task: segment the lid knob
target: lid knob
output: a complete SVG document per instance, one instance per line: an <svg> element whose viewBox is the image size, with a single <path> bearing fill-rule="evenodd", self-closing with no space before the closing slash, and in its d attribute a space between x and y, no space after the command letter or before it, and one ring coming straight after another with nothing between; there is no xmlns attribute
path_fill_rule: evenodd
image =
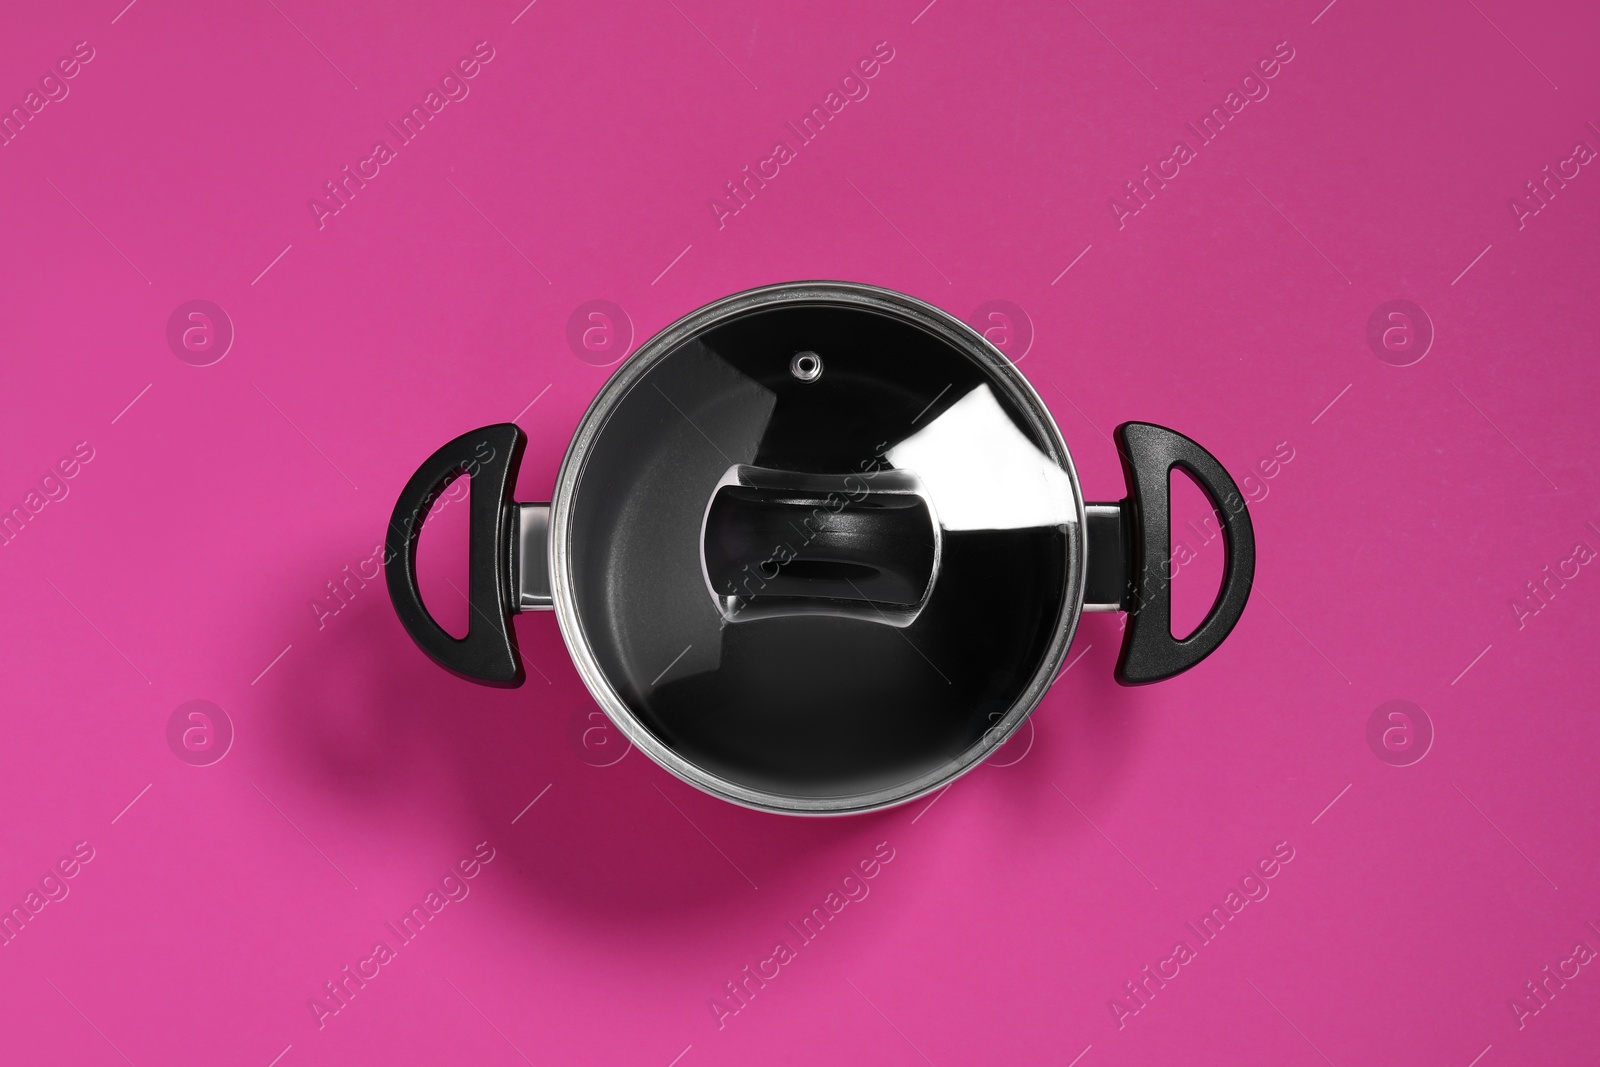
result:
<svg viewBox="0 0 1600 1067"><path fill-rule="evenodd" d="M817 614L852 617L898 626L910 625L925 604L937 576L942 534L920 480L908 470L883 470L844 475L820 475L736 465L721 479L708 504L702 529L701 554L706 583L724 619L730 623L777 616Z"/></svg>

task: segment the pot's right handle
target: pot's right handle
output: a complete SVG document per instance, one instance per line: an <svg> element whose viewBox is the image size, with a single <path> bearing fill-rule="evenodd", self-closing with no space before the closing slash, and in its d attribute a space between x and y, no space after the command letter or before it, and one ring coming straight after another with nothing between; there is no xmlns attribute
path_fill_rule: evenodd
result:
<svg viewBox="0 0 1600 1067"><path fill-rule="evenodd" d="M1088 504L1089 552L1085 610L1122 610L1128 613L1123 643L1114 674L1119 683L1130 686L1162 681L1190 669L1218 648L1241 617L1251 589L1255 566L1255 536L1245 500L1230 475L1210 453L1188 437L1154 424L1128 422L1114 432L1129 493L1119 504ZM1198 483L1221 518L1225 549L1224 574L1217 599L1200 625L1187 638L1175 639L1171 629L1171 524L1170 471L1179 467Z"/></svg>

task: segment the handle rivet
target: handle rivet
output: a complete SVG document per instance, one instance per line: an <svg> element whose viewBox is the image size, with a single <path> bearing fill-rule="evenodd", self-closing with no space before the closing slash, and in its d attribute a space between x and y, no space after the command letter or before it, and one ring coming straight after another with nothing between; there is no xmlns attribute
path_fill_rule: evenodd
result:
<svg viewBox="0 0 1600 1067"><path fill-rule="evenodd" d="M793 376L798 380L804 382L812 382L820 378L823 369L821 357L813 351L803 351L796 354L791 362L790 369Z"/></svg>

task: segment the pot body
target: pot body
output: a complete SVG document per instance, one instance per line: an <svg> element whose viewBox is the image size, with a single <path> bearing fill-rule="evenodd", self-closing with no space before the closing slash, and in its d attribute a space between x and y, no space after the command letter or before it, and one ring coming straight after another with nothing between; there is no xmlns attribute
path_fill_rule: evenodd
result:
<svg viewBox="0 0 1600 1067"><path fill-rule="evenodd" d="M1043 698L1065 655L1079 619L1086 565L1084 504L1072 462L1056 424L1033 388L1004 356L971 327L943 311L905 295L864 285L841 283L791 283L753 290L722 299L681 319L647 341L609 380L582 419L562 463L551 505L550 574L554 610L565 641L586 686L611 719L640 750L684 780L726 800L764 810L817 815L868 811L903 803L943 786L981 762L1016 730ZM740 317L784 307L803 308L819 306L859 309L922 330L976 364L1014 416L1026 419L1029 438L1061 476L1053 486L1062 498L1053 518L1059 528L1059 600L1024 680L1013 689L1006 707L985 712L984 726L959 754L904 779L871 789L824 795L752 787L691 760L642 721L636 703L621 693L614 672L606 669L592 639L592 623L586 619L581 550L596 529L592 521L586 528L580 500L603 491L612 473L601 468L605 439L619 432L610 424L613 413L636 389L650 390L651 371L696 338ZM609 455L625 462L629 452L643 444L624 440ZM665 643L660 662L690 640ZM823 378L840 370L824 353ZM867 623L867 633L884 629ZM907 638L918 640L914 626Z"/></svg>

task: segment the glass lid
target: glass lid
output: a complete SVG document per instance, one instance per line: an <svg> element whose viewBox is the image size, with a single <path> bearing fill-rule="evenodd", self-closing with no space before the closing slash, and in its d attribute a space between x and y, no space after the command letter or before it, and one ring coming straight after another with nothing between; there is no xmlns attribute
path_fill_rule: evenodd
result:
<svg viewBox="0 0 1600 1067"><path fill-rule="evenodd" d="M955 776L1002 742L1041 699L1075 627L1083 580L1082 501L1068 455L1039 398L1006 360L963 323L911 298L864 286L808 282L743 293L695 313L655 337L617 373L593 405L569 452L554 507L554 578L561 624L586 679L633 741L711 792L755 807L804 812L853 811L908 799Z"/></svg>

